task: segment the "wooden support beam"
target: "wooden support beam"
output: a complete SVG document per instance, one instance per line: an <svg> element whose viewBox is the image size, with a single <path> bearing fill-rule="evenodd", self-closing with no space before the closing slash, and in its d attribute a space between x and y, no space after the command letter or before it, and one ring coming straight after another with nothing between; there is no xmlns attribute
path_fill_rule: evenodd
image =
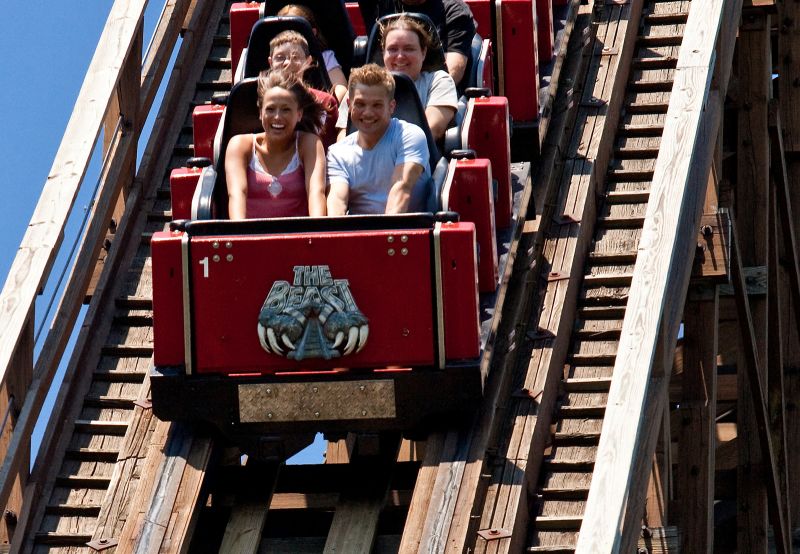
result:
<svg viewBox="0 0 800 554"><path fill-rule="evenodd" d="M10 377L0 389L0 458L7 456L13 431L17 423L21 403L30 384L33 370L34 326L33 308L32 308L21 339L13 356ZM28 481L29 473L28 467L23 465L11 476L13 483L9 497L3 509L4 517L0 518L0 544L10 544L17 526L17 522L23 506L23 493ZM30 457L30 439L21 444L22 453Z"/></svg>
<svg viewBox="0 0 800 554"><path fill-rule="evenodd" d="M631 488L641 478L635 471L635 460L652 456L652 452L642 451L640 445L656 444L651 438L660 429L644 420L645 404L651 384L652 372L670 368L691 266L688 262L696 245L695 237L720 118L722 100L717 92L710 90L715 61L714 51L720 31L733 23L726 16L737 13L740 3L716 0L692 5L684 32L658 158L627 305L592 481L575 553L597 553L629 551L634 547L638 531L633 524L625 528L625 520L633 521L636 514L626 513L629 496L642 493Z"/></svg>
<svg viewBox="0 0 800 554"><path fill-rule="evenodd" d="M765 472L766 485L769 508L769 519L776 535L776 546L779 554L787 554L791 552L788 526L783 509L783 503L776 458L769 427L769 418L766 407L765 388L762 384L761 371L756 338L748 300L746 295L743 272L735 222L732 221L732 279L734 285L739 322L748 381L753 393L747 400L752 401L759 442L768 467ZM740 428L739 433L739 451L742 450L742 437Z"/></svg>
<svg viewBox="0 0 800 554"><path fill-rule="evenodd" d="M381 435L378 454L362 455L364 437L359 437L353 457L349 464L357 470L351 473L352 480L346 483L339 500L324 549L324 554L371 554L376 537L378 519L385 504L395 463L397 459L400 443L399 435Z"/></svg>
<svg viewBox="0 0 800 554"><path fill-rule="evenodd" d="M768 239L769 167L768 111L771 65L769 16L759 11L750 11L743 15L739 38L737 74L739 81L738 112L737 177L735 187L735 199L737 227L748 230L740 238L738 248L741 255L740 262L744 267L767 266ZM766 550L767 538L767 492L765 488L763 457L752 405L749 399L753 394L745 367L744 353L740 350L737 364L739 377L737 422L739 427L738 455L739 461L737 484L737 545L742 552L761 552ZM749 297L758 356L764 367L768 367L768 319L766 295ZM766 389L766 371L760 374L762 388Z"/></svg>
<svg viewBox="0 0 800 554"><path fill-rule="evenodd" d="M677 474L677 494L678 522L681 529L681 552L700 554L713 552L714 535L713 530L714 480L715 474L717 369L716 362L719 295L716 287L705 288L699 287L690 289L684 311L684 326L682 390L679 412L679 453Z"/></svg>
<svg viewBox="0 0 800 554"><path fill-rule="evenodd" d="M169 431L165 434L166 442L157 450L150 450L151 454L141 471L142 481L139 485L120 533L118 548L121 552L141 554L175 552L187 552L196 517L199 512L195 509L199 501L201 487L210 458L211 442L209 438L199 437L195 430L185 425L158 422L159 426L169 427Z"/></svg>
<svg viewBox="0 0 800 554"><path fill-rule="evenodd" d="M221 546L219 551L232 554L257 554L261 542L263 529L266 522L268 510L270 506L281 465L276 463L254 462L248 461L246 472L247 476L246 489L238 491L235 504L226 527Z"/></svg>
<svg viewBox="0 0 800 554"><path fill-rule="evenodd" d="M767 310L769 315L768 322L768 345L769 355L767 369L767 397L770 431L777 461L779 487L782 492L783 505L781 506L787 522L791 522L791 500L788 496L787 444L786 440L784 379L783 374L784 363L783 358L783 328L780 307L783 300L780 288L781 278L779 256L780 240L778 230L777 199L777 187L774 180L769 188L770 194L768 240L769 245L768 258L768 285Z"/></svg>
<svg viewBox="0 0 800 554"><path fill-rule="evenodd" d="M110 149L114 143L118 130L133 131L131 148L135 151L138 145L138 126L141 73L141 61L143 38L143 22L141 22L132 47L121 70L120 77L104 119L103 134L103 153L105 157L111 153ZM111 246L117 225L124 212L125 204L135 177L136 163L135 157L131 156L126 160L127 165L121 169L117 185L117 197L113 202L114 206L110 223L84 297L84 303L89 304L103 268L106 256Z"/></svg>
<svg viewBox="0 0 800 554"><path fill-rule="evenodd" d="M793 154L800 151L800 53L800 2L778 2L778 50L776 60L777 64L780 110L782 117L782 133L778 135L785 142L780 151ZM787 440L790 446L787 461L789 476L788 498L800 500L800 450L797 446L800 442L800 330L794 318L800 308L800 304L794 297L792 279L783 280L782 290L786 292L782 306L783 322L785 330L783 347L785 377ZM800 160L796 156L786 161L786 182L789 200L786 204L794 214L800 214ZM800 529L800 506L796 506L791 513L792 521L791 528ZM797 244L800 239L797 228L791 237ZM790 237L784 233L784 241Z"/></svg>

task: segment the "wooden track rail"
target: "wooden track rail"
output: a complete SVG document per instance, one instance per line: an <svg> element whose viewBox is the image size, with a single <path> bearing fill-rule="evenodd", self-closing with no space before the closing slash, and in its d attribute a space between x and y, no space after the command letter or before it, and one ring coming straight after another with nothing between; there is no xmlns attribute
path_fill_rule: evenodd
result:
<svg viewBox="0 0 800 554"><path fill-rule="evenodd" d="M149 405L149 372L152 361L152 292L149 239L171 219L168 173L192 155L191 109L228 89L231 77L228 11L232 0L168 0L150 55L141 61L141 1L117 0L39 205L50 206L56 190L73 198L84 171L63 168L81 166L103 124L108 153L107 179L55 330L40 358L32 360L32 302L52 262L67 213L35 214L0 300L0 407L10 412L24 390L30 390L12 429L0 431L0 447L8 450L0 470L0 498L16 517L2 523L12 552L89 554L94 552L375 553L636 552L733 552L731 520L766 548L768 535L776 552L790 552L799 511L789 490L798 490L796 400L787 395L800 381L786 366L800 362L789 343L800 327L800 262L793 214L797 214L799 110L787 113L798 69L779 62L781 99L760 98L749 116L764 132L759 171L771 172L773 186L761 183L770 200L765 230L770 242L766 269L744 267L735 239L732 270L738 316L722 290L730 241L719 206L732 206L730 184L750 147L731 148L723 129L728 83L754 72L772 72L754 49L733 64L742 0L569 0L542 98L545 108L538 129L540 144L514 146L541 153L533 165L514 164L518 212L505 254L502 278L484 357L485 396L473 419L412 444L395 436L362 434L329 446L327 463L302 466L250 460L199 427L158 422ZM28 437L87 286L113 211L118 224L113 243L91 293L91 304L33 472L24 471ZM763 460L748 496L769 498L768 515L745 516L736 501L735 474L746 475L744 442L736 435L744 378L753 391L752 432ZM131 169L138 136L179 33L180 48L156 122L135 178ZM760 358L756 312L782 316L768 327L772 347L783 354ZM753 1L748 25L769 39L768 7ZM784 51L800 49L800 13L787 6L782 25L798 37ZM286 437L287 454L303 449L312 436ZM768 301L745 276L764 273ZM733 222L736 236L754 232L742 218ZM762 86L736 85L732 94L745 96ZM133 106L137 112L117 129L116 121Z"/></svg>

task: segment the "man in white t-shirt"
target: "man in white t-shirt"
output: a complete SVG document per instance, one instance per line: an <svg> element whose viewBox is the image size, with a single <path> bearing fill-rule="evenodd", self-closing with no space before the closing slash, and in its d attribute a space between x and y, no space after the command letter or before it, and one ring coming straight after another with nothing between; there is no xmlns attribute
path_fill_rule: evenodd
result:
<svg viewBox="0 0 800 554"><path fill-rule="evenodd" d="M348 88L350 118L357 130L329 148L327 159L329 191L327 201L328 215L399 213L425 210L424 192L430 179L429 154L425 133L417 126L391 117L395 106L393 77L386 69L374 64L368 64L351 72Z"/></svg>

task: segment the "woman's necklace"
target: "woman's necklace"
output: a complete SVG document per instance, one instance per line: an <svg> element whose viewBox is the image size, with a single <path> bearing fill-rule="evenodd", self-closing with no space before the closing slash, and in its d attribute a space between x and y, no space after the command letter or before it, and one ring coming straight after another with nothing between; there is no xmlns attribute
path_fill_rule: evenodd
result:
<svg viewBox="0 0 800 554"><path fill-rule="evenodd" d="M278 176L273 175L267 170L266 155L268 152L268 144L265 136L264 145L265 153L261 153L257 148L256 150L262 159L260 160L265 172L270 178L270 182L267 186L267 190L273 198L277 197L282 192L283 188Z"/></svg>

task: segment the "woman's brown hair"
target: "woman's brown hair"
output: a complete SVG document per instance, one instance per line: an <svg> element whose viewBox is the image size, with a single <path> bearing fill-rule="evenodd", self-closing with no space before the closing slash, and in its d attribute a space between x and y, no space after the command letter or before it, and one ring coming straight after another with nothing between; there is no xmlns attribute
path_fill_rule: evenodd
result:
<svg viewBox="0 0 800 554"><path fill-rule="evenodd" d="M380 39L381 51L385 50L386 39L389 33L394 30L406 30L415 33L418 37L421 48L427 53L422 67L423 71L429 71L437 68L432 65L427 54L430 50L440 49L441 45L438 40L438 35L433 35L425 25L416 19L402 14L397 17L392 19L385 23L380 25Z"/></svg>

